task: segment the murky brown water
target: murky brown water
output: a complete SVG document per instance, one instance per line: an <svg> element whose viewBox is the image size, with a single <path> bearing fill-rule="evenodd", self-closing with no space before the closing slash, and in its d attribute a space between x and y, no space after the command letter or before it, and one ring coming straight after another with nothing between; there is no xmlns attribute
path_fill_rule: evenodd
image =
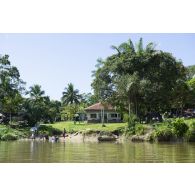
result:
<svg viewBox="0 0 195 195"><path fill-rule="evenodd" d="M149 163L154 162L165 162L169 163L180 162L195 162L195 143L175 143L173 144L167 143L125 143L74 143L65 142L54 143L38 141L16 141L12 142L0 142L0 162L21 163L38 163L67 162L86 163L84 162L93 163L91 162L100 163L126 163L130 162L133 163L135 162L140 163L145 162Z"/></svg>

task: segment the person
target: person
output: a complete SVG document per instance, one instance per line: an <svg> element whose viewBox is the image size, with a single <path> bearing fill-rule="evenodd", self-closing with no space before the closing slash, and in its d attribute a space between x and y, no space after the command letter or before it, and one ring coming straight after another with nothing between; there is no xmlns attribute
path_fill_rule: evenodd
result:
<svg viewBox="0 0 195 195"><path fill-rule="evenodd" d="M57 136L55 136L55 142L58 142L59 141L59 137Z"/></svg>
<svg viewBox="0 0 195 195"><path fill-rule="evenodd" d="M66 134L66 129L64 127L63 136L65 140Z"/></svg>
<svg viewBox="0 0 195 195"><path fill-rule="evenodd" d="M34 140L35 139L35 135L36 134L32 133L31 138L32 139Z"/></svg>
<svg viewBox="0 0 195 195"><path fill-rule="evenodd" d="M49 136L47 134L45 135L44 136L45 140L49 140Z"/></svg>
<svg viewBox="0 0 195 195"><path fill-rule="evenodd" d="M80 124L79 115L77 112L74 116L74 123L75 125L78 121Z"/></svg>
<svg viewBox="0 0 195 195"><path fill-rule="evenodd" d="M51 138L52 143L53 142L57 142L58 141L58 137L55 135L54 134Z"/></svg>

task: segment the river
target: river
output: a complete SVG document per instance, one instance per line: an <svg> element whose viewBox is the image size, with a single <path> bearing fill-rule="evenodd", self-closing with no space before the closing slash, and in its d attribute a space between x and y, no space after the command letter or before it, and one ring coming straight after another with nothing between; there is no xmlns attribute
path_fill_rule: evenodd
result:
<svg viewBox="0 0 195 195"><path fill-rule="evenodd" d="M61 142L55 143L39 141L13 141L11 142L0 142L0 162L5 163L5 162L10 163L62 163L66 162L73 163L159 163L163 163L188 162L195 163L195 143L139 143L133 143L129 142L121 143L81 143Z"/></svg>

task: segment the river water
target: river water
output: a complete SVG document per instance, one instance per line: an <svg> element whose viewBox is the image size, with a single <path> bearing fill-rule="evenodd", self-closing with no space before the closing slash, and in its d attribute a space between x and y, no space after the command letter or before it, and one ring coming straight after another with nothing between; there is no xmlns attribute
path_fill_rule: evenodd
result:
<svg viewBox="0 0 195 195"><path fill-rule="evenodd" d="M66 162L73 163L156 163L160 162L161 163L190 162L195 163L195 143L176 143L172 144L168 143L133 143L129 142L123 143L79 143L63 142L55 143L39 141L14 141L10 142L0 142L0 162L19 163L62 163Z"/></svg>

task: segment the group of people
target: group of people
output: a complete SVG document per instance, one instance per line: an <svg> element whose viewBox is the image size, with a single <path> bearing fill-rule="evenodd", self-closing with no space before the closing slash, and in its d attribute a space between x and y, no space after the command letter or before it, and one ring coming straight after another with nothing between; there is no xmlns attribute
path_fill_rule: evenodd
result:
<svg viewBox="0 0 195 195"><path fill-rule="evenodd" d="M38 134L37 131L38 130L32 132L31 139L35 140L33 139L37 138L50 141L54 142L58 142L59 141L59 137L55 135L54 135L51 137L50 137L47 135L36 135ZM62 136L64 139L65 141L65 139L68 135L66 133L66 129L64 128L62 135Z"/></svg>
<svg viewBox="0 0 195 195"><path fill-rule="evenodd" d="M51 141L56 142L60 141L59 140L59 137L57 136L52 136ZM65 141L65 137L69 136L66 134L66 129L64 128L62 135L62 136L64 139Z"/></svg>

